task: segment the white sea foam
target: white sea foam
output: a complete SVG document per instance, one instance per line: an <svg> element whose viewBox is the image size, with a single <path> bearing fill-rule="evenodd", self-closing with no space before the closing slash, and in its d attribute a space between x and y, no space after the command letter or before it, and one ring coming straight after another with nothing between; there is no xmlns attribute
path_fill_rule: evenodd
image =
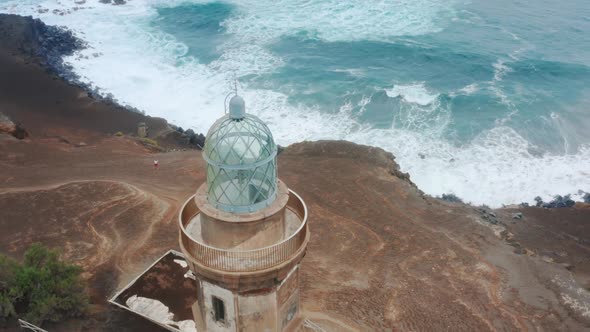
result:
<svg viewBox="0 0 590 332"><path fill-rule="evenodd" d="M501 59L499 59L493 64L494 72L494 80L497 81L502 81L505 75L513 71L512 70L509 66L508 66L506 61Z"/></svg>
<svg viewBox="0 0 590 332"><path fill-rule="evenodd" d="M392 89L386 90L387 95L393 98L398 97L402 98L409 103L413 103L424 106L431 104L438 98L439 94L428 91L424 84L425 83L415 83L417 84L405 85L394 85Z"/></svg>
<svg viewBox="0 0 590 332"><path fill-rule="evenodd" d="M482 134L466 146L457 147L441 140L402 130L374 130L354 133L346 137L350 140L384 148L394 152L403 170L409 172L414 182L424 191L432 195L438 195L451 192L469 202L497 206L510 203L531 202L534 196L539 195L546 201L557 193L573 193L576 198L578 189L589 187L588 178L590 174L590 146L585 146L577 154L536 156L530 151L531 145L513 130L507 127L498 127Z"/></svg>
<svg viewBox="0 0 590 332"><path fill-rule="evenodd" d="M89 82L114 95L120 102L144 110L150 115L164 117L177 124L203 132L223 113L224 98L229 89L228 78L271 71L281 66L283 60L266 50L264 44L278 36L305 29L326 40L386 39L387 36L424 33L441 29L434 22L434 16L449 5L443 1L398 1L391 7L387 1L372 3L345 1L306 2L299 6L285 0L275 2L236 0L240 13L223 23L234 37L221 47L222 56L207 66L183 56L188 48L171 36L151 29L148 22L157 14L154 4L171 6L180 2L135 0L123 6L111 6L89 1L85 6L91 8L74 11L64 16L52 14L52 10L68 8L73 3L61 4L56 1L30 1L14 0L0 4L0 12L9 12L39 17L49 24L63 25L72 29L88 42L91 48L67 59L84 81ZM425 192L434 195L452 192L470 202L495 206L532 200L537 194L546 199L553 194L575 193L580 189L590 191L590 146L581 146L574 155L532 155L530 144L513 130L500 124L461 148L441 139L442 132L452 121L449 110L440 110L437 92L428 90L423 84L397 85L387 91L388 95L401 97L405 103L396 117L403 117L404 126L387 129L372 129L356 122L350 111L355 107L364 108L369 101L368 97L355 105L347 101L336 114L323 113L316 108L289 104L285 94L267 89L253 89L245 86L240 90L247 102L248 110L268 122L278 143L284 145L304 140L329 139L345 139L360 143L381 147L394 153L403 170L410 173L413 181ZM504 63L497 62L496 67L497 80L509 71ZM462 93L471 93L477 86L467 86ZM48 12L40 13L38 8L48 8Z"/></svg>
<svg viewBox="0 0 590 332"><path fill-rule="evenodd" d="M458 94L469 95L470 95L478 91L479 89L479 87L477 83L472 83L460 89L459 88Z"/></svg>
<svg viewBox="0 0 590 332"><path fill-rule="evenodd" d="M449 1L429 0L384 0L367 2L350 0L329 0L319 1L297 0L279 0L271 1L249 0L235 0L230 2L238 6L240 13L224 23L229 32L237 34L245 38L266 41L285 35L293 34L303 30L324 40L331 41L372 40L388 40L391 36L412 35L417 35L440 30L442 27L436 23L438 18L443 15L452 15L452 8Z"/></svg>

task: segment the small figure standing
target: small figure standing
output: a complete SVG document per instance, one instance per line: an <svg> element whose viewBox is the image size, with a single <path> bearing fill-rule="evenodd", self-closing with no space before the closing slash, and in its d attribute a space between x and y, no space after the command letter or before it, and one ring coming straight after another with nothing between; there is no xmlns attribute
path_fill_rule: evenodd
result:
<svg viewBox="0 0 590 332"><path fill-rule="evenodd" d="M159 162L158 160L154 160L154 170L158 170L159 168Z"/></svg>

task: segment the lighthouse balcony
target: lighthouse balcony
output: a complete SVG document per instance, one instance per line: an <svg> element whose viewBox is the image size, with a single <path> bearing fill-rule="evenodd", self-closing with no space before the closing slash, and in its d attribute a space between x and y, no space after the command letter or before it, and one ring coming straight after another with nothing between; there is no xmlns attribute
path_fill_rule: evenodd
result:
<svg viewBox="0 0 590 332"><path fill-rule="evenodd" d="M188 199L182 208L179 216L181 249L189 262L197 271L201 271L205 274L216 274L229 275L265 273L297 262L303 257L309 238L307 219L307 209L303 200L294 192L284 187L283 195L276 200L279 205L272 214L266 214L262 217L252 218L238 222L230 220L219 220L220 216L213 216L199 208L199 192Z"/></svg>

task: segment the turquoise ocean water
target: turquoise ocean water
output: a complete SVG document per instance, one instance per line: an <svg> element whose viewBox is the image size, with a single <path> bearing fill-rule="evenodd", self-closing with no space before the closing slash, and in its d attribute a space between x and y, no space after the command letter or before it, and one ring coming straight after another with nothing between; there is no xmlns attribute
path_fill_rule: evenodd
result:
<svg viewBox="0 0 590 332"><path fill-rule="evenodd" d="M433 195L452 192L470 202L495 206L532 200L537 195L547 198L554 194L579 194L578 190L590 191L590 2L584 0L560 1L539 0L455 1L432 0L364 1L339 0L307 1L302 0L164 1L133 0L122 6L105 5L92 0L82 4L63 1L0 0L0 12L32 15L52 24L67 26L88 42L91 48L67 59L83 79L114 95L121 103L132 105L152 115L165 117L178 125L204 132L223 111L223 100L234 77L238 79L249 110L268 122L280 145L304 140L343 139L383 148L394 153L401 166L424 191Z"/></svg>

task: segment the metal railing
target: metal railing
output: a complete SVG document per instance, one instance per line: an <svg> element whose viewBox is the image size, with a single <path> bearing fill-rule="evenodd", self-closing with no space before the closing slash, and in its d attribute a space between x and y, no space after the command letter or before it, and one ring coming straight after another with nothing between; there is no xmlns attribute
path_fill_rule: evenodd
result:
<svg viewBox="0 0 590 332"><path fill-rule="evenodd" d="M194 259L201 264L207 267L223 271L234 272L250 272L262 270L278 265L288 260L294 256L305 242L308 234L307 223L307 209L302 199L294 192L289 189L289 199L287 203L287 208L300 218L301 224L297 230L288 238L274 245L262 248L250 250L229 250L212 247L198 241L191 237L186 231L186 227L200 212L194 200L194 196L189 198L183 207L180 214L179 219L181 230L181 243L185 251Z"/></svg>
<svg viewBox="0 0 590 332"><path fill-rule="evenodd" d="M18 319L19 326L24 329L26 329L37 332L49 332L45 330L28 322L21 319Z"/></svg>

